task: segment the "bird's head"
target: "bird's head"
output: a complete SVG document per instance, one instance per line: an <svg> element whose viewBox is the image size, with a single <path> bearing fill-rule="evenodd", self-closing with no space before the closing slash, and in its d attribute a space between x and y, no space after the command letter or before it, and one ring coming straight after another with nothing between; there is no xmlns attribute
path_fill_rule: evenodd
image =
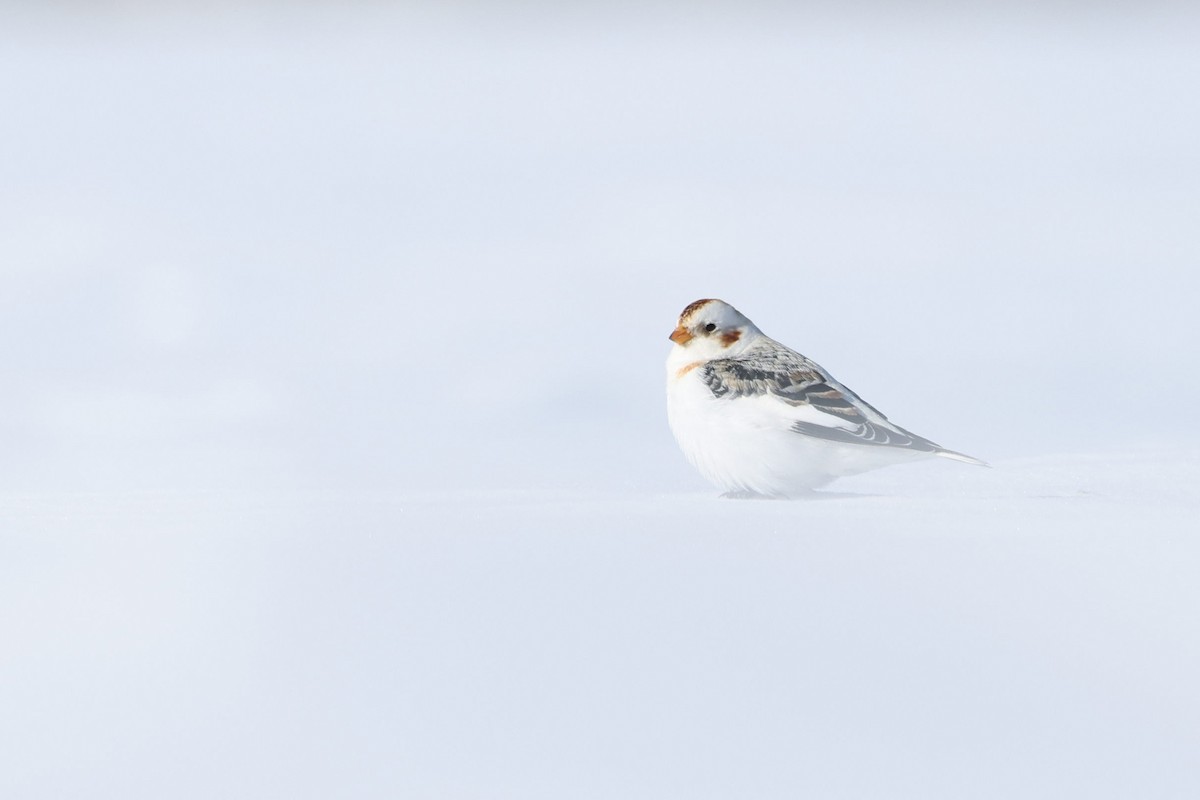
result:
<svg viewBox="0 0 1200 800"><path fill-rule="evenodd" d="M689 304L681 313L676 329L668 336L678 347L687 348L689 353L699 359L726 358L743 349L760 332L752 322L729 304L717 299L702 299Z"/></svg>

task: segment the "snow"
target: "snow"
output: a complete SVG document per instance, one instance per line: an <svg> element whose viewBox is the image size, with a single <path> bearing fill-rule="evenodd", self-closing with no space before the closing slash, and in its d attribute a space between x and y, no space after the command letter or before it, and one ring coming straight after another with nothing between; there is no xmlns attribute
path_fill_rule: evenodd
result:
<svg viewBox="0 0 1200 800"><path fill-rule="evenodd" d="M1155 15L1067 6L956 11L929 6L640 8L436 5L158 7L131 4L15 8L0 32L0 148L0 366L0 797L1184 798L1200 794L1199 585L1200 437L1189 416L1200 404L1196 205L1200 111L1185 99L1200 79L1196 13L1163 5ZM808 354L903 427L994 464L914 463L840 481L819 501L723 501L688 467L666 430L663 363L676 314L700 296L723 296L775 337Z"/></svg>
<svg viewBox="0 0 1200 800"><path fill-rule="evenodd" d="M1195 535L1197 459L1195 451L1174 456L1046 457L1000 463L994 470L896 468L821 501L725 501L704 493L523 491L402 494L29 496L5 501L5 780L9 796L560 796L1183 797L1197 786L1200 652L1195 621L1200 544ZM1174 490L1161 485L1163 469L1180 479Z"/></svg>

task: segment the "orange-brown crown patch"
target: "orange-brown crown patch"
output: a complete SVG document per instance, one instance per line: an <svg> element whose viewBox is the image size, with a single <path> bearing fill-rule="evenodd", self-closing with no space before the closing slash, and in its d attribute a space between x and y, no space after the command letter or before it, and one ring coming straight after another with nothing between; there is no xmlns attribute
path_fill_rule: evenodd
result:
<svg viewBox="0 0 1200 800"><path fill-rule="evenodd" d="M720 338L723 346L727 348L739 340L742 333L740 329L733 329L735 330L728 331L722 334Z"/></svg>
<svg viewBox="0 0 1200 800"><path fill-rule="evenodd" d="M691 314L707 304L714 301L711 299L701 299L691 303L685 307L680 316L681 320L686 318Z"/></svg>

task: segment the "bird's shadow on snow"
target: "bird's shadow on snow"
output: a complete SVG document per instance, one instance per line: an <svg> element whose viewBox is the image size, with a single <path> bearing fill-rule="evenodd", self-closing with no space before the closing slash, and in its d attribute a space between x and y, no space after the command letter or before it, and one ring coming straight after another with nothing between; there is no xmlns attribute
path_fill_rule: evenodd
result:
<svg viewBox="0 0 1200 800"><path fill-rule="evenodd" d="M718 499L738 501L753 501L784 502L795 501L802 502L875 498L886 496L880 494L813 490L808 492L786 496L774 496L745 492L728 492L720 495Z"/></svg>

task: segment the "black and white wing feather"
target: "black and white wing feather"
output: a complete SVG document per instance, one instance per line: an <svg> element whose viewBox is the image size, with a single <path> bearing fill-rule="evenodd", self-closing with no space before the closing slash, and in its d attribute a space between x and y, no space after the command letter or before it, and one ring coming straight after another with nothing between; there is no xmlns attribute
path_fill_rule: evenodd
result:
<svg viewBox="0 0 1200 800"><path fill-rule="evenodd" d="M834 379L812 360L771 340L768 346L754 348L735 358L713 360L703 365L701 378L715 397L730 399L757 397L770 397L795 410L789 428L796 433L826 440L859 445L893 447L944 455L973 462L977 460L965 455L946 450L933 442L891 423L884 415Z"/></svg>

